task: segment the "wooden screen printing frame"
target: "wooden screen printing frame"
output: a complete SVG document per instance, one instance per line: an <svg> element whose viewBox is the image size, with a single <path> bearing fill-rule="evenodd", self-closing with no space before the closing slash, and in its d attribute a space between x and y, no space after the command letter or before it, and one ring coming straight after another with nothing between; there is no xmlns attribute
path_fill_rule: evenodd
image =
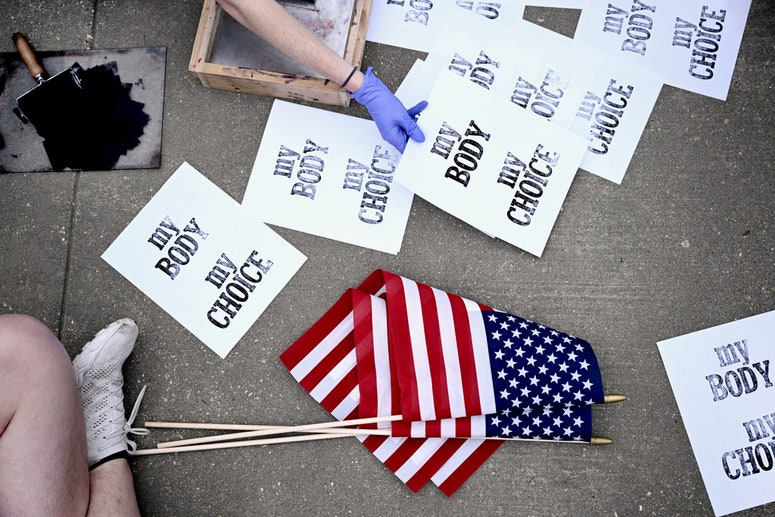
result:
<svg viewBox="0 0 775 517"><path fill-rule="evenodd" d="M341 106L349 106L350 100L349 94L337 84L328 79L293 73L286 73L255 69L210 62L213 44L221 17L221 7L213 0L204 0L202 12L189 65L189 71L197 75L204 86L212 88L226 90ZM348 35L343 57L348 62L356 66L360 66L364 50L372 0L354 0Z"/></svg>

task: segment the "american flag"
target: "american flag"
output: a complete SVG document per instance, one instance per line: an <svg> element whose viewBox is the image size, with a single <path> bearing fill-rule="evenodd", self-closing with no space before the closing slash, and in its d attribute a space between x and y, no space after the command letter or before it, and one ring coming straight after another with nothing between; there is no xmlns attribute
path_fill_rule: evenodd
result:
<svg viewBox="0 0 775 517"><path fill-rule="evenodd" d="M431 479L449 496L503 443L486 437L579 441L591 439L591 404L603 401L602 383L594 353L587 342L555 330L378 269L356 289L351 289L317 322L281 355L282 362L313 397L339 420L383 416L403 419L381 425L391 426L393 437L370 436L360 441L415 492Z"/></svg>
<svg viewBox="0 0 775 517"><path fill-rule="evenodd" d="M558 331L387 272L379 272L385 281L389 317L388 329L401 395L401 414L406 421L425 421L493 414L529 408L536 410L601 403L604 397L602 382L595 354L587 342Z"/></svg>
<svg viewBox="0 0 775 517"><path fill-rule="evenodd" d="M371 312L371 296L367 293L350 289L318 321L281 355L281 359L297 381L326 409L339 420L378 415L377 407L393 408L384 398L364 404L374 409L363 414L358 410L361 399L357 369L358 361L355 342L356 326L363 332L372 332L368 320L377 321L382 317L378 311ZM501 444L497 441L432 438L424 439L399 437L369 436L361 440L364 446L412 490L416 492L430 480L447 495L454 493ZM384 325L377 324L375 336L384 335ZM384 302L377 298L381 303L384 313ZM393 387L386 386L389 393Z"/></svg>
<svg viewBox="0 0 775 517"><path fill-rule="evenodd" d="M429 421L399 421L392 424L393 436L432 437L487 437L587 441L592 438L591 409L586 406L603 399L602 382L594 353L588 343L569 335L512 315L478 306L474 310L474 314L481 313L484 323L483 329L489 353L490 373L497 396L495 403L499 413ZM389 350L386 343L382 361L388 363ZM399 409L395 403L389 413L384 411L379 414L395 414ZM454 297L446 293L435 291L434 295ZM389 372L389 365L385 365L380 370ZM475 316L465 315L470 322ZM359 377L371 378L361 374L359 366ZM427 319L434 319L431 312Z"/></svg>

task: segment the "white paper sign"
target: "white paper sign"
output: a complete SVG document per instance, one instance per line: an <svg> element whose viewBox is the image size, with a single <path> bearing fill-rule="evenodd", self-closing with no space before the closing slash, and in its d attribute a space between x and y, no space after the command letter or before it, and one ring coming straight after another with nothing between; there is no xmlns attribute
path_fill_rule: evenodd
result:
<svg viewBox="0 0 775 517"><path fill-rule="evenodd" d="M282 101L275 99L242 203L247 211L261 221L393 254L400 250L413 197L411 192L392 180L401 154L382 139L373 121Z"/></svg>
<svg viewBox="0 0 775 517"><path fill-rule="evenodd" d="M509 101L512 108L571 130L589 142L581 168L616 183L621 183L661 90L662 82L657 78L631 73L637 68L620 59L611 57L601 64L597 51L563 36L524 21L518 22L512 30L489 26L480 20L451 15L425 62L426 67L434 71L449 70ZM466 38L458 37L465 32Z"/></svg>
<svg viewBox="0 0 775 517"><path fill-rule="evenodd" d="M775 311L773 311L659 342L658 347L714 511L719 516L775 501L775 378Z"/></svg>
<svg viewBox="0 0 775 517"><path fill-rule="evenodd" d="M577 105L576 115L570 127L571 131L589 141L587 150L580 168L618 184L622 182L661 91L663 83L657 75L646 76L614 57L597 65L593 65L594 53L583 44L574 43L571 54L577 62L589 64L587 71L576 81L585 88L584 96Z"/></svg>
<svg viewBox="0 0 775 517"><path fill-rule="evenodd" d="M238 203L188 164L183 163L101 257L221 357L225 357L302 265L307 258L266 226L248 216Z"/></svg>
<svg viewBox="0 0 775 517"><path fill-rule="evenodd" d="M519 20L512 28L492 26L483 20L455 13L450 16L425 61L425 66L437 72L448 70L466 78L473 83L511 102L512 109L521 109L534 116L557 123L564 128L570 127L585 91L582 82L574 79L583 76L585 63L572 59L570 51L572 40L528 22Z"/></svg>
<svg viewBox="0 0 775 517"><path fill-rule="evenodd" d="M589 0L582 11L574 38L607 54L621 56L638 65L662 75L666 83L684 89L723 100L727 96L750 6L751 0Z"/></svg>
<svg viewBox="0 0 775 517"><path fill-rule="evenodd" d="M428 201L490 235L500 238L537 256L541 255L587 145L584 140L549 122L538 120L508 106L508 102L450 72L443 72L432 92L428 106L417 121L427 138L423 143L409 141L397 172L397 180Z"/></svg>
<svg viewBox="0 0 775 517"><path fill-rule="evenodd" d="M445 20L452 12L459 11L490 21L493 25L512 26L518 21L522 19L524 7L523 3L509 0L505 1L477 0L434 1L430 0L373 0L366 40L374 42L427 52L440 32Z"/></svg>

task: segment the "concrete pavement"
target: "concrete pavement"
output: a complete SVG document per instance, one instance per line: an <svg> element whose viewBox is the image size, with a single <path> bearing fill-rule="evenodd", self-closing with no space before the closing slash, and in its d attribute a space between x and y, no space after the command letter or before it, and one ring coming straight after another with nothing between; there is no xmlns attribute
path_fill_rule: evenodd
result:
<svg viewBox="0 0 775 517"><path fill-rule="evenodd" d="M277 231L310 258L226 359L221 360L99 257L181 163L186 160L234 198L241 201L273 99L204 88L186 69L201 9L201 1L66 0L32 3L7 0L2 8L0 51L12 51L11 33L24 31L39 50L166 46L167 60L161 169L0 175L0 313L21 312L37 316L58 334L72 356L106 323L131 316L142 329L137 348L125 367L127 400L132 402L144 383L150 385L138 419L302 424L331 418L296 384L277 357L349 287L357 286L372 270L380 267L581 336L595 347L608 391L627 394L627 402L596 410L595 433L614 439L609 447L506 443L449 499L431 485L414 494L354 439L139 458L132 460L140 506L145 515L707 515L713 513L656 346L657 341L775 309L775 162L773 158L775 3L754 0L728 99L724 102L665 86L621 186L579 171L541 259L492 239L416 197L401 253L392 256L276 227ZM396 87L420 53L368 42L363 65L373 65L392 89ZM572 10L529 9L530 18L571 33L577 16ZM157 432L139 442L145 447L179 434ZM774 504L744 512L751 516L772 515ZM355 104L339 111L366 117L366 111Z"/></svg>

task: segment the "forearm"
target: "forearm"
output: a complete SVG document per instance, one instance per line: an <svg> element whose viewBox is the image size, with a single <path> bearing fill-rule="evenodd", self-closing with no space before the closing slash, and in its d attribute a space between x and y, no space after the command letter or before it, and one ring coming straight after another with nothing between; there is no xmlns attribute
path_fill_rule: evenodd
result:
<svg viewBox="0 0 775 517"><path fill-rule="evenodd" d="M226 12L273 47L295 61L316 71L326 78L340 85L345 83L345 88L353 94L353 98L367 108L384 140L403 153L408 138L423 142L424 136L414 119L428 103L423 102L408 110L376 76L370 68L365 75L357 69L353 75L353 66L336 53L274 0L217 0Z"/></svg>
<svg viewBox="0 0 775 517"><path fill-rule="evenodd" d="M306 27L274 0L217 0L223 9L237 21L245 26L279 51L295 61L316 71L326 78L339 84L343 83L353 70L353 66L332 50ZM359 70L346 83L346 89L351 92L357 91L363 83L364 76Z"/></svg>

